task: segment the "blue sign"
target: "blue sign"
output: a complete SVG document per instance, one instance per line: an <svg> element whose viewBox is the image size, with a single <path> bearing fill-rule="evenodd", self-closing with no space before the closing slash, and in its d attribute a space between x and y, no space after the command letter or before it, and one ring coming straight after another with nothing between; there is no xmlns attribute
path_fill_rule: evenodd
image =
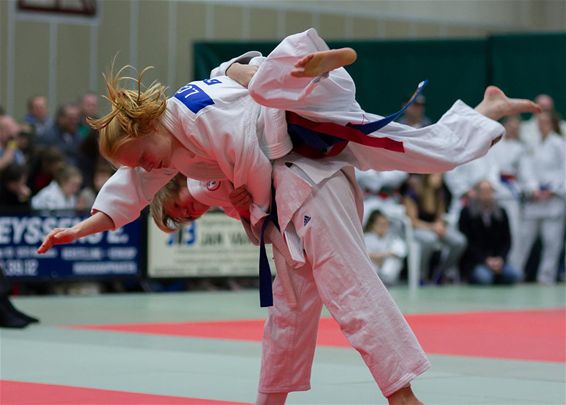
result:
<svg viewBox="0 0 566 405"><path fill-rule="evenodd" d="M88 217L88 214L79 214L75 212L52 212L48 214L40 213L0 213L0 263L7 277L28 279L35 278L98 278L120 276L137 276L140 272L142 231L141 218L117 230L88 236L68 245L58 245L40 256L36 251L46 235L54 228L63 228L70 227Z"/></svg>

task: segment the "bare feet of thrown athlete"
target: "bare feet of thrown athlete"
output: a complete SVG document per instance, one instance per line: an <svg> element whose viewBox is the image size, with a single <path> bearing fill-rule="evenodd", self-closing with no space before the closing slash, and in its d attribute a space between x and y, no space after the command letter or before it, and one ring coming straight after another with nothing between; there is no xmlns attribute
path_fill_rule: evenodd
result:
<svg viewBox="0 0 566 405"><path fill-rule="evenodd" d="M291 72L291 75L297 77L315 77L341 67L354 63L357 58L357 52L351 48L340 48L331 50L315 52L307 55L302 58L296 63L294 68Z"/></svg>
<svg viewBox="0 0 566 405"><path fill-rule="evenodd" d="M476 106L475 110L487 117L492 119L497 120L509 115L513 115L521 113L540 113L541 109L539 105L529 100L509 98L504 94L502 90L494 86L489 86L485 91L482 102Z"/></svg>
<svg viewBox="0 0 566 405"><path fill-rule="evenodd" d="M410 384L409 386L400 389L387 398L389 405L424 405L424 403L418 400L412 391Z"/></svg>

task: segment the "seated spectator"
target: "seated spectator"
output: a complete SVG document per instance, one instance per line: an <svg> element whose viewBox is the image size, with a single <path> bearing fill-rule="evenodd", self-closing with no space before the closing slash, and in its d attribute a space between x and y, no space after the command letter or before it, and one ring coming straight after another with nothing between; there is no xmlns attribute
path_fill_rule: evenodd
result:
<svg viewBox="0 0 566 405"><path fill-rule="evenodd" d="M106 161L101 161L95 169L92 180L89 182L93 186L88 186L82 189L78 196L77 205L77 210L90 210L98 193L104 184L112 175L115 171L113 167Z"/></svg>
<svg viewBox="0 0 566 405"><path fill-rule="evenodd" d="M468 244L462 260L462 266L463 278L474 284L484 285L499 284L514 284L519 278L517 271L508 263L507 257L511 246L511 236L508 218L505 210L497 204L494 195L494 188L488 180L482 180L475 187L475 195L462 210L459 222L459 229L466 236Z"/></svg>
<svg viewBox="0 0 566 405"><path fill-rule="evenodd" d="M76 166L80 163L79 151L81 139L77 131L80 117L80 110L78 106L74 104L64 104L58 110L55 123L50 127L38 141L45 145L57 146L62 151L65 156L67 163Z"/></svg>
<svg viewBox="0 0 566 405"><path fill-rule="evenodd" d="M89 134L92 129L86 120L88 117L93 118L98 118L98 94L89 91L82 96L79 104L80 108L80 118L79 122L78 131L80 138L83 139Z"/></svg>
<svg viewBox="0 0 566 405"><path fill-rule="evenodd" d="M373 263L377 274L385 285L390 286L399 282L399 276L403 266L403 261L407 254L407 247L404 241L397 235L390 230L389 221L385 215L379 210L375 210L370 215L364 230L364 237L369 256Z"/></svg>
<svg viewBox="0 0 566 405"><path fill-rule="evenodd" d="M23 119L23 122L31 127L32 131L37 138L41 138L46 131L53 125L52 121L49 117L48 105L46 97L38 95L30 98L27 104L28 112Z"/></svg>
<svg viewBox="0 0 566 405"><path fill-rule="evenodd" d="M23 164L26 162L23 154L18 148L17 137L20 131L20 127L13 117L6 115L2 115L0 118L0 170L1 170L12 163Z"/></svg>
<svg viewBox="0 0 566 405"><path fill-rule="evenodd" d="M75 167L66 165L61 168L57 173L54 180L46 187L33 197L31 201L32 208L37 210L46 209L50 210L65 209L76 209L77 203L77 194L80 189L82 181L82 176L79 170Z"/></svg>
<svg viewBox="0 0 566 405"><path fill-rule="evenodd" d="M404 187L403 194L403 202L414 229L414 237L420 247L420 256L421 273L424 280L428 280L429 268L432 254L439 249L445 252L434 272L433 281L439 281L442 277L451 275L455 277L457 273L456 266L466 246L465 237L455 228L447 224L444 218L445 214L446 198L441 174L427 174L423 175L411 175Z"/></svg>
<svg viewBox="0 0 566 405"><path fill-rule="evenodd" d="M91 129L86 136L81 142L79 150L80 156L80 163L78 167L83 175L84 182L83 186L88 187L93 187L92 181L94 176L94 171L99 164L106 164L107 162L100 154L98 146L98 141L99 135L97 130Z"/></svg>
<svg viewBox="0 0 566 405"><path fill-rule="evenodd" d="M523 274L529 254L536 240L540 235L542 243L541 258L537 273L537 282L546 285L555 284L557 277L558 263L564 242L564 224L566 213L566 141L558 134L559 128L558 121L553 113L543 112L537 115L539 134L539 138L536 143L529 148L528 159L532 168L532 175L525 187L525 201L522 213L521 226L521 258L519 271Z"/></svg>
<svg viewBox="0 0 566 405"><path fill-rule="evenodd" d="M0 209L12 211L13 210L30 210L30 196L31 192L27 184L27 170L25 166L13 163L0 172Z"/></svg>
<svg viewBox="0 0 566 405"><path fill-rule="evenodd" d="M55 146L39 147L34 161L30 162L30 173L28 183L33 195L34 195L49 184L54 178L56 173L61 167L65 165L65 157L61 151Z"/></svg>

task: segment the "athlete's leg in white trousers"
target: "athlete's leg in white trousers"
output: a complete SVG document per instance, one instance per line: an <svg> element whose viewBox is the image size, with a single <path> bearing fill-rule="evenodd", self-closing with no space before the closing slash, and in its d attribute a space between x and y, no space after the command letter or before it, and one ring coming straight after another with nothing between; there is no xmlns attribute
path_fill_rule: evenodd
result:
<svg viewBox="0 0 566 405"><path fill-rule="evenodd" d="M405 320L383 284L376 275L365 248L362 229L357 212L352 186L342 173L338 172L333 177L314 187L312 195L295 214L293 222L302 241L307 260L313 270L307 267L291 271L295 282L300 275L303 285L295 284L299 304L295 310L286 305L284 293L276 281L275 288L274 306L270 311L265 331L260 388L260 393L285 392L308 389L310 385L309 378L316 337L316 328L320 306L317 294L341 327L344 334L366 363L384 396L388 396L403 387L430 367L430 363ZM305 216L311 217L310 221L304 221Z"/></svg>

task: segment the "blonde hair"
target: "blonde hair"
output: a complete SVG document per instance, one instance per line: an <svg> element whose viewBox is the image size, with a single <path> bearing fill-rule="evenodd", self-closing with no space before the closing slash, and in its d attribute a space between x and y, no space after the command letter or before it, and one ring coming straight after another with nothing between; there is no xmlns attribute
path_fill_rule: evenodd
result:
<svg viewBox="0 0 566 405"><path fill-rule="evenodd" d="M148 87L142 91L142 77L151 67L146 67L138 74L136 78L125 76L124 72L129 69L135 70L132 66L126 65L114 74L114 61L109 73L104 75L108 95L104 96L111 104L111 111L103 117L96 119L91 117L87 117L88 124L100 133L99 144L100 151L103 156L110 160L119 148L133 139L141 137L155 130L157 121L166 109L166 87L155 81ZM126 89L120 85L125 81L132 81L136 84L137 90Z"/></svg>
<svg viewBox="0 0 566 405"><path fill-rule="evenodd" d="M160 189L154 197L150 205L150 213L155 223L162 231L170 233L178 230L183 224L188 222L187 218L177 217L170 216L167 212L167 204L171 202L177 198L182 187L186 187L187 181L185 176L181 174L177 174L174 178L170 180L167 184Z"/></svg>

